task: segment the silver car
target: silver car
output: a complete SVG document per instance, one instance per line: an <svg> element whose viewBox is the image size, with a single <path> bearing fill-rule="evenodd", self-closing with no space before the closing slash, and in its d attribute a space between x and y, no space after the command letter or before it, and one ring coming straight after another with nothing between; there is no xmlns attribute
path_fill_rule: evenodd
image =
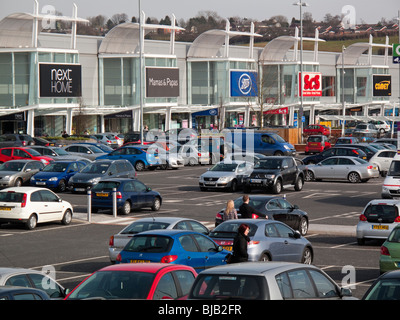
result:
<svg viewBox="0 0 400 320"><path fill-rule="evenodd" d="M219 225L210 233L209 237L213 239L217 244L222 246L225 250L232 251L233 241L238 229L241 224L247 224L250 228L248 236L250 240L247 251L249 257L249 261L280 261L295 262L307 264L311 264L313 260L313 249L311 244L306 238L302 237L298 231L295 231L285 224L276 220L258 219L234 219L225 221Z"/></svg>
<svg viewBox="0 0 400 320"><path fill-rule="evenodd" d="M99 133L94 135L98 142L102 143L114 149L121 146L122 144L120 145L118 140L116 138L116 134L112 133Z"/></svg>
<svg viewBox="0 0 400 320"><path fill-rule="evenodd" d="M356 228L356 235L358 244L363 245L366 239L386 239L390 233L400 222L400 200L382 199L376 199L369 202L365 207L359 218L359 221Z"/></svg>
<svg viewBox="0 0 400 320"><path fill-rule="evenodd" d="M201 151L199 149L197 145L185 144L183 145L175 146L169 150L170 154L174 153L181 156L184 162L185 167L186 165L193 166L199 164L209 164L210 159L209 154L209 152Z"/></svg>
<svg viewBox="0 0 400 320"><path fill-rule="evenodd" d="M207 235L209 234L209 229L200 222L196 220L192 219L177 217L156 217L154 218L144 218L137 220L129 225L123 229L118 233L110 237L109 246L109 254L111 263L115 263L117 256L120 252L131 239L134 234L145 231L159 229L171 229L190 230L198 232Z"/></svg>
<svg viewBox="0 0 400 320"><path fill-rule="evenodd" d="M58 283L52 278L48 276L44 273L30 269L18 268L0 268L0 286L13 286L34 288L39 289L44 291L48 294L51 299L63 299L66 295L68 291ZM45 271L51 271L50 269Z"/></svg>
<svg viewBox="0 0 400 320"><path fill-rule="evenodd" d="M92 145L78 144L72 144L62 148L65 150L69 153L75 155L86 158L92 161L93 161L98 157L109 154L96 147Z"/></svg>
<svg viewBox="0 0 400 320"><path fill-rule="evenodd" d="M208 189L229 189L233 192L237 191L237 189L243 185L244 178L248 177L253 170L253 164L249 162L243 161L233 161L229 160L226 162L222 161L217 163L206 172L201 175L199 179L199 186L201 191L204 191Z"/></svg>
<svg viewBox="0 0 400 320"><path fill-rule="evenodd" d="M316 266L284 262L246 262L244 263L237 263L214 267L201 272L197 277L191 288L188 298L190 300L198 299L207 300L290 300L296 299L299 300L309 299L314 300L318 299L327 300L354 299L350 289L339 287L332 278Z"/></svg>
<svg viewBox="0 0 400 320"><path fill-rule="evenodd" d="M39 152L42 155L52 157L55 161L62 160L60 161L71 160L82 161L88 164L92 161L86 158L74 155L69 153L62 148L61 147L43 146L31 146L30 148L35 150Z"/></svg>
<svg viewBox="0 0 400 320"><path fill-rule="evenodd" d="M378 178L380 174L377 166L359 158L346 156L337 156L328 158L314 165L308 165L306 175L306 181L319 180L347 180L352 183L365 182L372 178Z"/></svg>
<svg viewBox="0 0 400 320"><path fill-rule="evenodd" d="M30 178L44 168L44 164L40 161L34 160L10 160L0 165L0 186L1 188L17 186L18 187L24 184L29 184Z"/></svg>

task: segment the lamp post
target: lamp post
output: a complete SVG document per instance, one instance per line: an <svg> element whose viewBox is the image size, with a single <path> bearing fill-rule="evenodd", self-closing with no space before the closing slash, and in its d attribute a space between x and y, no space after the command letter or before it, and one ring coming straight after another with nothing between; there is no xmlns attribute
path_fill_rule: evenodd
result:
<svg viewBox="0 0 400 320"><path fill-rule="evenodd" d="M342 108L343 112L342 129L342 136L344 136L345 132L345 110L344 85L344 73L345 75L344 66L344 57L345 47L343 44L342 49L342 68L341 79L342 97Z"/></svg>
<svg viewBox="0 0 400 320"><path fill-rule="evenodd" d="M142 91L143 83L143 25L141 7L141 0L138 0L139 18L139 83L140 113L140 140L142 145L144 142L144 134L143 129L144 129L143 125L144 123L143 119L144 115L143 108L143 89Z"/></svg>
<svg viewBox="0 0 400 320"><path fill-rule="evenodd" d="M300 125L301 136L302 138L303 128L303 124L302 120L303 114L303 66L303 16L302 7L305 7L309 5L301 0L300 1L293 4L294 5L299 6L300 10L300 76L301 85L300 88L300 105L298 118L298 122Z"/></svg>

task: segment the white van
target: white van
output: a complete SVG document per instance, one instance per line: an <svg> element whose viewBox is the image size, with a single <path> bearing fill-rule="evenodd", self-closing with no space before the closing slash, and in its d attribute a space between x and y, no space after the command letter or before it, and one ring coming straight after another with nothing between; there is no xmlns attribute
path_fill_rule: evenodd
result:
<svg viewBox="0 0 400 320"><path fill-rule="evenodd" d="M391 163L383 184L382 189L381 197L385 199L390 199L398 197L400 197L400 154L398 153L393 159Z"/></svg>

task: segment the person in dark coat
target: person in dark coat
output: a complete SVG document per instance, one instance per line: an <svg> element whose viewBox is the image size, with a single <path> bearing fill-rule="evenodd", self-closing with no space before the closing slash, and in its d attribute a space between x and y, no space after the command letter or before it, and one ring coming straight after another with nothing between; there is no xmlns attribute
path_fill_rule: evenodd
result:
<svg viewBox="0 0 400 320"><path fill-rule="evenodd" d="M250 229L248 225L246 224L241 224L238 229L238 232L234 239L233 244L233 255L231 263L241 262L245 262L248 261L248 254L247 249L249 240L248 234Z"/></svg>
<svg viewBox="0 0 400 320"><path fill-rule="evenodd" d="M253 213L258 215L259 216L266 216L264 217L268 219L268 217L264 214L260 212L251 206L249 204L249 200L250 200L248 195L243 195L243 202L239 208L239 213L241 214L241 218L244 219L251 219Z"/></svg>

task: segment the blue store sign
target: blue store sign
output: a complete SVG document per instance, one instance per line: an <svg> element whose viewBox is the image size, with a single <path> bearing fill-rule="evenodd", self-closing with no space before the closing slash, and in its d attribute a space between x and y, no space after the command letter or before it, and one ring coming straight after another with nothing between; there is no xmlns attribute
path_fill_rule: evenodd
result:
<svg viewBox="0 0 400 320"><path fill-rule="evenodd" d="M231 71L230 77L231 95L233 97L254 97L258 95L257 76L257 72L249 71Z"/></svg>

